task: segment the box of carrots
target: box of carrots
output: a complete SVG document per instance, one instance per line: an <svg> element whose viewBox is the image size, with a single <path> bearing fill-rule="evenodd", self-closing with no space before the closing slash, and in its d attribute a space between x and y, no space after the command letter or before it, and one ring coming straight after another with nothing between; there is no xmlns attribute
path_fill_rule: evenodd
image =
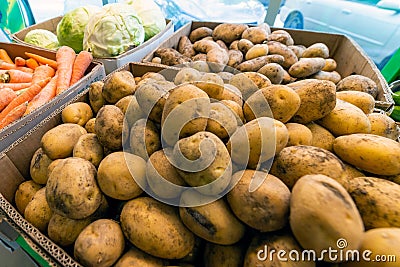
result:
<svg viewBox="0 0 400 267"><path fill-rule="evenodd" d="M39 123L60 106L64 103L68 101L88 87L91 82L105 78L105 70L103 64L94 61L90 53L81 53L77 55L72 49L66 46L61 48L56 52L49 51L20 44L10 43L0 43L0 151L8 146L17 140L34 126Z"/></svg>

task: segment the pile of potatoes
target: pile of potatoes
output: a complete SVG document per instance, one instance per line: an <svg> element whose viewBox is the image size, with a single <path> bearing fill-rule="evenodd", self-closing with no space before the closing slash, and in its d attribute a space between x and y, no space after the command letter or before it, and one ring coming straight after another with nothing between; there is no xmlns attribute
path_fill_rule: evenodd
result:
<svg viewBox="0 0 400 267"><path fill-rule="evenodd" d="M347 241L342 253L356 249L371 250L373 256L378 254L395 255L400 259L400 154L399 133L393 121L384 114L372 113L376 88L367 77L354 75L350 83L344 77L336 85L333 81L307 78L285 84L274 84L267 76L255 71L230 72L206 61L198 61L171 74L150 72L141 77L134 77L131 72L123 70L112 73L107 80L90 84L87 102L77 102L69 105L62 112L63 123L45 133L31 161L30 172L31 178L21 184L15 194L16 207L26 219L57 244L72 252L78 262L85 266L321 266L377 266L372 262L342 262L325 254L322 261L280 261L273 252L271 258L265 249L291 251L313 250L319 253L328 248L338 249L338 239ZM240 33L232 29L235 38L225 39L228 44L246 33L249 38L255 35L247 28ZM273 40L285 39L283 33ZM397 266L395 262L379 266Z"/></svg>

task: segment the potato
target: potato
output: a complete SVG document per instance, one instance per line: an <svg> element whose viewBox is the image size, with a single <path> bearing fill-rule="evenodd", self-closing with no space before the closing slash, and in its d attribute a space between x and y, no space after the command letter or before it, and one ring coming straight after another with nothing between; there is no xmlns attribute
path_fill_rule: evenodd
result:
<svg viewBox="0 0 400 267"><path fill-rule="evenodd" d="M303 254L303 250L290 232L276 232L274 233L268 233L258 234L251 238L250 244L246 252L243 267L251 267L255 266L260 267L273 267L277 262L282 267L289 267L293 266L300 267L315 267L315 262L306 258L306 261L301 261L301 255ZM280 251L286 251L285 255L279 255ZM300 260L297 260L295 255L299 255ZM279 253L270 253L273 251L277 251ZM291 253L289 257L287 253ZM304 255L308 255L305 252Z"/></svg>
<svg viewBox="0 0 400 267"><path fill-rule="evenodd" d="M140 197L135 199L128 201L123 207L120 217L121 226L124 234L130 242L143 251L153 256L168 259L177 259L185 257L193 249L195 241L193 233L186 228L181 221L176 208L157 201L157 200L147 197Z"/></svg>
<svg viewBox="0 0 400 267"><path fill-rule="evenodd" d="M261 74L257 75L255 71L250 73L239 73L234 75L231 79L229 83L229 84L234 86L239 90L241 94L240 94L243 98L245 100L251 96L254 93L260 89L259 85L260 86L266 87L264 86L272 85L271 84L267 77Z"/></svg>
<svg viewBox="0 0 400 267"><path fill-rule="evenodd" d="M257 27L250 27L248 28L242 33L241 38L249 40L254 44L260 44L267 40L268 36L268 32L265 28L256 26Z"/></svg>
<svg viewBox="0 0 400 267"><path fill-rule="evenodd" d="M98 112L96 116L95 127L95 133L100 143L104 146L112 150L118 150L122 148L122 132L124 119L124 115L121 110L117 107L113 105L104 105Z"/></svg>
<svg viewBox="0 0 400 267"><path fill-rule="evenodd" d="M248 60L262 56L266 56L268 53L268 45L264 44L256 44L250 48L245 55L245 59Z"/></svg>
<svg viewBox="0 0 400 267"><path fill-rule="evenodd" d="M197 41L193 44L193 46L194 50L199 53L204 53L206 54L213 49L218 48L222 48L216 42L212 40L202 39Z"/></svg>
<svg viewBox="0 0 400 267"><path fill-rule="evenodd" d="M223 103L217 102L215 103L211 103L210 108L210 112L207 124L206 131L213 133L221 139L223 140L230 137L237 129L237 122L235 113Z"/></svg>
<svg viewBox="0 0 400 267"><path fill-rule="evenodd" d="M169 91L175 88L175 84L171 82L157 82L153 83L147 83L142 85L136 90L135 95L141 111L144 113L144 117L147 117L153 121L159 123L161 122L161 118L165 103L165 102L169 95Z"/></svg>
<svg viewBox="0 0 400 267"><path fill-rule="evenodd" d="M74 147L80 136L87 133L85 129L81 126L77 124L69 123L65 123L57 126L49 130L42 136L41 141L41 147L46 155L53 160L68 157L72 155Z"/></svg>
<svg viewBox="0 0 400 267"><path fill-rule="evenodd" d="M299 145L301 146L290 146L283 149L275 158L269 173L279 178L291 189L301 177L305 175L318 174L322 174L328 176L337 181L344 186L346 186L347 180L344 174L345 170L345 166L339 158L331 152L324 149L311 146Z"/></svg>
<svg viewBox="0 0 400 267"><path fill-rule="evenodd" d="M161 148L160 133L156 126L152 121L145 119L140 119L134 123L130 130L129 141L129 151L133 154L137 155L146 160L147 160L150 155ZM127 146L124 148L128 148Z"/></svg>
<svg viewBox="0 0 400 267"><path fill-rule="evenodd" d="M233 73L226 71L222 71L224 72L218 72L217 75L221 77L224 83L225 83L229 83L230 79L235 75ZM222 84L224 85L226 84Z"/></svg>
<svg viewBox="0 0 400 267"><path fill-rule="evenodd" d="M35 183L42 184L46 184L48 176L48 167L51 163L52 161L44 152L42 148L38 148L32 157L30 164L30 174L32 179Z"/></svg>
<svg viewBox="0 0 400 267"><path fill-rule="evenodd" d="M369 114L373 112L375 104L375 101L373 97L369 94L364 92L358 91L341 91L336 93L337 98L352 104L356 106L362 110L365 114Z"/></svg>
<svg viewBox="0 0 400 267"><path fill-rule="evenodd" d="M183 138L206 129L210 108L210 100L207 94L199 88L190 84L183 84L172 91L167 99L162 113L161 124L163 131L163 139L167 144L172 146L177 142L179 138ZM177 116L181 119L176 120Z"/></svg>
<svg viewBox="0 0 400 267"><path fill-rule="evenodd" d="M203 267L238 267L243 266L244 251L241 246L236 244L227 246L228 245L220 245L208 242L205 246L203 259L204 263Z"/></svg>
<svg viewBox="0 0 400 267"><path fill-rule="evenodd" d="M224 89L220 98L221 99L216 99L221 101L224 100L229 100L233 101L239 105L241 108L243 104L242 94L240 90L235 86L230 84L225 84L224 87Z"/></svg>
<svg viewBox="0 0 400 267"><path fill-rule="evenodd" d="M352 199L343 186L333 179L325 175L318 174L316 175L308 175L301 177L293 187L290 203L290 226L296 239L303 248L315 251L317 255L323 255L324 261L333 262L340 262L341 259L329 257L327 254L320 254L325 249L332 248L336 248L339 241L343 239L347 242L347 246L340 249L345 253L348 251L357 249L361 243L364 230L363 222L355 204Z"/></svg>
<svg viewBox="0 0 400 267"><path fill-rule="evenodd" d="M221 40L225 42L227 44L229 44L235 40L241 38L242 34L245 30L249 28L246 24L241 24L225 23L221 23L215 27L213 31L212 36L214 40Z"/></svg>
<svg viewBox="0 0 400 267"><path fill-rule="evenodd" d="M371 133L371 125L369 120L365 113L360 109L354 105L342 100L337 99L335 108L328 114L324 117L318 120L318 124L319 124L329 130L333 135L338 136L351 134L356 133Z"/></svg>
<svg viewBox="0 0 400 267"><path fill-rule="evenodd" d="M326 60L325 58L325 65L323 69L322 69L323 71L332 72L336 70L337 66L337 64L335 60L331 58L327 58Z"/></svg>
<svg viewBox="0 0 400 267"><path fill-rule="evenodd" d="M371 134L379 135L385 137L395 140L399 138L400 133L395 121L390 117L385 114L379 113L369 113L371 114L367 114L367 116L370 122L371 126Z"/></svg>
<svg viewBox="0 0 400 267"><path fill-rule="evenodd" d="M125 240L121 228L117 222L109 219L101 219L96 221L95 221L84 228L77 238L74 245L74 256L83 266L112 266L122 254L125 247Z"/></svg>
<svg viewBox="0 0 400 267"><path fill-rule="evenodd" d="M191 62L191 59L188 57L183 55L174 49L172 48L159 48L154 52L153 56L155 57L159 57L161 60L161 64L172 66L185 64L186 63Z"/></svg>
<svg viewBox="0 0 400 267"><path fill-rule="evenodd" d="M242 38L242 39L239 40L237 44L239 51L241 51L243 54L244 55L248 54L247 53L254 45L250 40Z"/></svg>
<svg viewBox="0 0 400 267"><path fill-rule="evenodd" d="M275 30L268 36L267 40L270 41L276 41L288 46L292 46L294 45L294 41L290 34L287 31L283 30Z"/></svg>
<svg viewBox="0 0 400 267"><path fill-rule="evenodd" d="M302 56L302 55L306 48L304 45L289 45L288 47L293 51L298 58L299 60Z"/></svg>
<svg viewBox="0 0 400 267"><path fill-rule="evenodd" d="M290 192L288 188L281 180L274 176L261 171L247 170L236 172L231 179L238 182L234 187L227 195L227 201L234 214L243 222L254 229L263 232L275 231L281 229L287 224L288 220L289 210ZM250 191L256 180L261 185L254 191Z"/></svg>
<svg viewBox="0 0 400 267"><path fill-rule="evenodd" d="M192 43L193 43L205 37L212 36L213 30L207 27L203 26L193 30L189 35L189 38Z"/></svg>
<svg viewBox="0 0 400 267"><path fill-rule="evenodd" d="M191 82L190 84L191 84L204 91L209 97L211 102L213 100L219 99L222 97L224 90L225 90L223 81L221 77L220 77L215 73L207 73L209 74L204 74L202 78L202 81Z"/></svg>
<svg viewBox="0 0 400 267"><path fill-rule="evenodd" d="M95 125L95 119L97 118L92 118L88 120L84 127L88 134L89 133L95 133L94 127Z"/></svg>
<svg viewBox="0 0 400 267"><path fill-rule="evenodd" d="M27 205L25 209L24 214L25 219L43 233L46 233L48 224L53 213L48 204L46 200L46 188L44 187L37 191L34 195L32 199Z"/></svg>
<svg viewBox="0 0 400 267"><path fill-rule="evenodd" d="M151 60L152 63L161 64L162 62L161 58L157 56L154 56Z"/></svg>
<svg viewBox="0 0 400 267"><path fill-rule="evenodd" d="M104 152L103 148L98 139L95 133L89 133L81 136L78 140L74 147L73 152L73 157L77 157L85 159L92 163L94 166L98 167L103 158Z"/></svg>
<svg viewBox="0 0 400 267"><path fill-rule="evenodd" d="M239 40L236 40L234 41L230 44L228 48L231 50L239 50L238 45Z"/></svg>
<svg viewBox="0 0 400 267"><path fill-rule="evenodd" d="M232 160L243 168L255 169L278 153L286 146L288 139L288 132L286 127L281 121L266 117L261 117L253 120L238 128L238 129L231 137L227 144L227 148L230 153Z"/></svg>
<svg viewBox="0 0 400 267"><path fill-rule="evenodd" d="M182 179L191 186L198 187L205 185L209 185L206 187L196 189L207 195L213 195L221 193L228 185L230 181L232 172L232 166L230 157L227 149L222 141L213 133L203 131L182 139L177 142L174 147L172 157L173 163Z"/></svg>
<svg viewBox="0 0 400 267"><path fill-rule="evenodd" d="M190 63L189 65L190 67L195 69L201 72L202 73L207 73L211 72L210 68L208 64L208 62L206 62L206 58L204 58L204 61L194 62ZM204 56L206 57L205 53ZM200 55L202 54L197 54Z"/></svg>
<svg viewBox="0 0 400 267"><path fill-rule="evenodd" d="M196 53L196 52L193 47L193 45L189 38L185 35L184 35L180 37L178 45L178 52L185 56L190 57L194 56Z"/></svg>
<svg viewBox="0 0 400 267"><path fill-rule="evenodd" d="M329 72L321 70L314 74L309 77L309 78L313 79L326 80L331 81L336 84L341 80L341 75L337 72L335 71Z"/></svg>
<svg viewBox="0 0 400 267"><path fill-rule="evenodd" d="M126 96L134 93L136 89L136 83L134 79L133 75L130 71L124 70L120 70L122 71L113 72L110 76L104 83L102 94L106 101L112 104L116 103L118 100Z"/></svg>
<svg viewBox="0 0 400 267"><path fill-rule="evenodd" d="M398 249L400 246L400 229L393 227L386 227L382 228L372 229L365 232L359 249L357 249L361 252L368 252L361 256L359 261L350 259L349 262L343 264L340 266L347 267L395 267L399 264L395 262L400 258L400 254Z"/></svg>
<svg viewBox="0 0 400 267"><path fill-rule="evenodd" d="M294 90L287 86L283 85L270 85L272 86L265 87L257 91L247 99L243 107L244 114L247 121L251 121L252 120L259 117L272 117L284 123L288 121L295 115L298 110L300 106L300 97Z"/></svg>
<svg viewBox="0 0 400 267"><path fill-rule="evenodd" d="M48 224L48 235L51 240L57 244L63 246L69 246L73 244L80 233L83 229L91 223L91 218L87 218L78 220L71 219L57 214L53 214Z"/></svg>
<svg viewBox="0 0 400 267"><path fill-rule="evenodd" d="M241 126L245 121L242 107L236 102L231 100L222 100L219 102L223 104L233 111L237 122L237 126Z"/></svg>
<svg viewBox="0 0 400 267"><path fill-rule="evenodd" d="M288 71L291 76L297 78L302 78L313 75L314 74L320 71L321 71L325 64L325 60L322 58L316 57L312 57L314 58L302 58L300 59L290 67Z"/></svg>
<svg viewBox="0 0 400 267"><path fill-rule="evenodd" d="M29 180L22 182L18 187L15 193L14 201L18 211L23 215L24 215L25 209L28 204L33 198L35 194L38 190L42 188L43 187L39 184L38 184L32 180Z"/></svg>
<svg viewBox="0 0 400 267"><path fill-rule="evenodd" d="M304 52L302 53L302 57L307 58L319 57L324 58L329 58L329 49L326 44L322 43L314 43L306 48Z"/></svg>
<svg viewBox="0 0 400 267"><path fill-rule="evenodd" d="M250 60L244 61L237 66L236 68L241 72L255 72L259 70L262 67L269 62L269 60L272 55L266 55L268 56L263 56L255 58Z"/></svg>
<svg viewBox="0 0 400 267"><path fill-rule="evenodd" d="M400 217L399 210L400 206L399 202L400 198L400 185L387 180L373 177L358 177L349 180L348 189L347 189L349 193L354 200L363 220L366 229L386 227L400 227Z"/></svg>
<svg viewBox="0 0 400 267"><path fill-rule="evenodd" d="M229 56L228 51L225 50L219 47L217 48L211 49L207 54L207 56L206 61L209 62L210 69L215 72L219 72L224 70L225 67L229 61Z"/></svg>
<svg viewBox="0 0 400 267"><path fill-rule="evenodd" d="M117 267L131 267L135 266L146 267L161 267L165 266L165 264L163 260L159 258L154 257L140 250L133 246L128 250L128 251L124 253L114 266Z"/></svg>
<svg viewBox="0 0 400 267"><path fill-rule="evenodd" d="M190 63L195 63L200 61L201 62L206 62L207 58L207 55L203 53L199 53L197 54L191 58L193 62Z"/></svg>
<svg viewBox="0 0 400 267"><path fill-rule="evenodd" d="M220 48L224 49L226 51L230 50L229 49L225 43L221 40L217 40L215 41L220 47Z"/></svg>
<svg viewBox="0 0 400 267"><path fill-rule="evenodd" d="M366 175L360 171L360 170L349 164L344 162L345 168L345 172L349 180L350 179L358 177L363 177Z"/></svg>
<svg viewBox="0 0 400 267"><path fill-rule="evenodd" d="M66 106L62 111L61 115L63 123L75 123L81 125L79 126L84 126L88 120L92 118L93 117L93 113L90 106L87 103L83 102L76 102Z"/></svg>
<svg viewBox="0 0 400 267"><path fill-rule="evenodd" d="M310 146L312 145L312 141L313 135L310 129L308 128L304 125L296 123L286 123L285 126L286 126L288 130L289 138L287 145L288 146L302 145L306 145Z"/></svg>
<svg viewBox="0 0 400 267"><path fill-rule="evenodd" d="M368 77L361 75L350 75L348 76L343 78L337 85L337 91L359 91L367 93L371 95L375 98L377 97L378 92L378 88L376 84L373 80Z"/></svg>
<svg viewBox="0 0 400 267"><path fill-rule="evenodd" d="M123 200L129 200L138 196L143 192L142 188L139 186L145 184L145 177L146 161L138 156L120 151L119 152L115 152L108 155L102 160L98 168L97 179L99 187L104 194L114 199Z"/></svg>
<svg viewBox="0 0 400 267"><path fill-rule="evenodd" d="M283 75L283 76L281 84L282 84L286 85L294 82L298 79L291 76L290 75L284 68Z"/></svg>
<svg viewBox="0 0 400 267"><path fill-rule="evenodd" d="M171 162L171 158L164 153L165 149L154 152L147 161L145 174L147 182L152 192L159 198L164 198L168 199L177 197L181 192L181 188L172 186L171 187L170 183L180 186L185 186L186 184L184 180L180 176L174 166Z"/></svg>
<svg viewBox="0 0 400 267"><path fill-rule="evenodd" d="M245 227L235 216L231 211L224 199L215 200L215 196L206 197L195 191L191 192L187 191L182 194L181 201L182 204L179 208L179 214L182 221L187 228L198 236L210 242L221 245L232 245L239 241L245 235ZM187 200L188 202L197 201L201 201L202 205L188 206L185 205Z"/></svg>
<svg viewBox="0 0 400 267"><path fill-rule="evenodd" d="M394 140L384 137L371 134L352 134L349 135L337 137L333 145L334 151L342 160L362 170L379 175L396 175L400 174L400 144Z"/></svg>
<svg viewBox="0 0 400 267"><path fill-rule="evenodd" d="M178 71L174 79L174 81L175 85L179 85L184 83L187 82L198 81L201 79L202 75L198 70L191 67L184 67Z"/></svg>
<svg viewBox="0 0 400 267"><path fill-rule="evenodd" d="M282 55L284 58L284 63L283 61L282 65L284 68L288 68L292 65L298 61L298 59L295 53L289 48L287 46L275 41L270 41L266 44L268 44L269 54L275 54Z"/></svg>
<svg viewBox="0 0 400 267"><path fill-rule="evenodd" d="M54 169L58 163L59 163L64 159L55 159L57 160L53 160L52 162L48 167L48 177L49 177L51 173Z"/></svg>
<svg viewBox="0 0 400 267"><path fill-rule="evenodd" d="M90 84L88 93L90 105L94 112L97 113L100 108L104 105L106 104L106 100L104 98L102 94L104 83L103 81L97 81Z"/></svg>
<svg viewBox="0 0 400 267"><path fill-rule="evenodd" d="M135 79L138 78L140 78L140 80L146 79L148 78L159 81L164 81L166 80L162 73L155 72L149 71L142 75L142 77L135 77Z"/></svg>
<svg viewBox="0 0 400 267"><path fill-rule="evenodd" d="M335 138L332 133L323 127L313 122L311 122L305 125L311 130L312 136L312 146L322 148L329 151L333 152L333 145Z"/></svg>
<svg viewBox="0 0 400 267"><path fill-rule="evenodd" d="M70 157L59 162L50 173L46 186L46 199L52 211L60 215L73 219L82 219L87 217L94 213L100 205L102 200L102 194L96 182L96 169L94 165L85 159Z"/></svg>
<svg viewBox="0 0 400 267"><path fill-rule="evenodd" d="M272 84L279 84L283 81L284 71L283 67L277 63L268 63L262 67L256 72L258 72L264 75L270 80Z"/></svg>
<svg viewBox="0 0 400 267"><path fill-rule="evenodd" d="M214 83L218 85L224 86L224 80L216 73L204 73L198 81L206 82L207 83ZM209 94L210 97L213 97L213 94L211 94L206 90L204 90L201 86L200 89L202 89ZM199 83L202 84L204 83Z"/></svg>
<svg viewBox="0 0 400 267"><path fill-rule="evenodd" d="M227 64L229 67L236 68L241 62L242 64L243 58L243 53L237 50L232 50L232 49L228 51L228 53L229 59Z"/></svg>
<svg viewBox="0 0 400 267"><path fill-rule="evenodd" d="M336 102L336 88L335 84L329 81L320 80L312 79L306 79L300 81L294 82L287 85L294 90L300 97L301 102L298 110L292 119L294 123L295 122L305 124L310 122L324 117L330 113L335 108Z"/></svg>

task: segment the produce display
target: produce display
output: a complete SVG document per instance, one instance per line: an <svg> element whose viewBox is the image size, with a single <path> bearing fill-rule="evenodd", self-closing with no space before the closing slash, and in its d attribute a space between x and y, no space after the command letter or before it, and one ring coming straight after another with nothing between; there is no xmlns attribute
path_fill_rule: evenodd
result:
<svg viewBox="0 0 400 267"><path fill-rule="evenodd" d="M73 49L67 46L62 46L57 51L55 60L44 57L34 53L25 52L25 57L16 57L12 60L5 49L1 49L0 54L1 61L0 64L0 130L44 105L76 83L83 77L93 58L90 52L83 51L76 55Z"/></svg>
<svg viewBox="0 0 400 267"><path fill-rule="evenodd" d="M93 56L98 58L118 56L131 49L140 45L162 31L166 26L165 18L161 10L155 2L151 0L143 1L130 1L128 0L123 3L111 3L101 7L90 5L83 5L67 12L58 23L54 32L43 29L35 29L27 33L23 42L50 49L56 49L60 46L68 46L74 49L76 53L84 50L91 52Z"/></svg>
<svg viewBox="0 0 400 267"><path fill-rule="evenodd" d="M159 73L149 72L138 78L126 69L113 72L105 80L92 83L89 88L87 102L70 103L61 113L62 123L44 134L31 162L29 176L15 191L15 205L24 218L66 251L83 266L273 266L277 265L298 266L375 266L361 258L361 262L330 257L324 250L334 249L346 255L357 249L370 249L370 259L379 254L394 255L399 259L400 157L399 129L390 117L373 111L377 88L372 80L362 75L352 75L338 79L334 60L327 58L329 51L323 43L295 49L276 41L271 44L263 44L264 38L289 41L289 36L282 31L269 34L264 27L232 27L217 28L212 32L229 47L244 34L253 45L246 54L235 53L249 59L227 67L230 52L210 38L210 29L201 29L187 39L208 59L188 63L180 68L167 68ZM186 62L188 57L172 49L158 50L162 62ZM298 260L286 256L286 263L270 253L266 248L298 253ZM303 251L314 251L318 258L301 261ZM298 59L300 49L310 57ZM283 72L282 79L276 79L277 74ZM379 242L374 242L374 237L379 236Z"/></svg>

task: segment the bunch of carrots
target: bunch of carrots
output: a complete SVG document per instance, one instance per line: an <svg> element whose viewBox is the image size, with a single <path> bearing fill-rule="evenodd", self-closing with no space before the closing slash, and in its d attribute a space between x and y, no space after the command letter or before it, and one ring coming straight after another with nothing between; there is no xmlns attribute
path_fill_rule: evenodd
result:
<svg viewBox="0 0 400 267"><path fill-rule="evenodd" d="M12 60L5 49L0 49L0 129L28 114L45 104L64 91L81 79L84 75L93 58L91 52L83 51L76 55L73 49L67 46L61 46L56 53L56 60L50 59L34 53L25 52L25 58L17 56Z"/></svg>

